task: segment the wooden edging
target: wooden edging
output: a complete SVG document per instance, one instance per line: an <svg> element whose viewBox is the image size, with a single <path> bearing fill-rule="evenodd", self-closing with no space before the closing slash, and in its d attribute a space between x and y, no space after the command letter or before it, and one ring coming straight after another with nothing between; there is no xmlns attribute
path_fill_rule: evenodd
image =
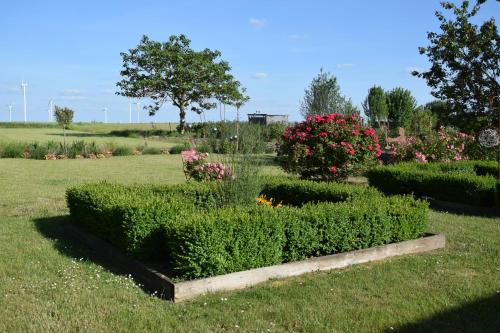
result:
<svg viewBox="0 0 500 333"><path fill-rule="evenodd" d="M203 294L220 291L238 290L264 282L270 279L276 279L299 275L310 272L329 270L367 262L380 260L396 256L425 252L445 248L445 236L441 234L428 234L421 238L359 250L319 257L277 265L259 268L207 278L175 283L166 276L140 262L126 256L107 243L89 234L71 224L68 228L68 234L95 251L97 259L111 266L114 270L132 275L136 280L142 283L147 290L156 292L163 297L177 302L191 299Z"/></svg>

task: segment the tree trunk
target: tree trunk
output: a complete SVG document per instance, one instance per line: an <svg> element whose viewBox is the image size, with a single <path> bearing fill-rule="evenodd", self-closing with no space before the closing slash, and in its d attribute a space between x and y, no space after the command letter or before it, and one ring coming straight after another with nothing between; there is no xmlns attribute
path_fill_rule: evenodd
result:
<svg viewBox="0 0 500 333"><path fill-rule="evenodd" d="M179 107L179 112L180 120L178 130L179 133L184 134L185 130L185 118L186 116L185 107L183 103L181 103Z"/></svg>
<svg viewBox="0 0 500 333"><path fill-rule="evenodd" d="M66 128L67 127L63 126L63 142L64 150L64 154L67 155L67 151L66 138Z"/></svg>
<svg viewBox="0 0 500 333"><path fill-rule="evenodd" d="M236 129L236 153L238 153L239 149L239 138L240 140L239 133L239 107L237 107L237 112Z"/></svg>

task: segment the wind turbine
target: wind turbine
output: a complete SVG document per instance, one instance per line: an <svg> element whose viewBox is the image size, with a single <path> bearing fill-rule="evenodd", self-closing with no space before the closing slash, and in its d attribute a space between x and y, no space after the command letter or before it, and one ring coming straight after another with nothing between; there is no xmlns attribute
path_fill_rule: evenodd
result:
<svg viewBox="0 0 500 333"><path fill-rule="evenodd" d="M48 112L48 121L51 122L53 121L53 100L51 97L49 100L48 107L49 105Z"/></svg>
<svg viewBox="0 0 500 333"><path fill-rule="evenodd" d="M109 108L105 107L102 109L104 112L104 116L105 118L104 123L107 123L107 113L108 109Z"/></svg>
<svg viewBox="0 0 500 333"><path fill-rule="evenodd" d="M8 106L9 110L9 122L12 122L12 113L13 105L11 102Z"/></svg>
<svg viewBox="0 0 500 333"><path fill-rule="evenodd" d="M129 123L132 123L132 103L130 97L128 98L129 102Z"/></svg>
<svg viewBox="0 0 500 333"><path fill-rule="evenodd" d="M140 107L141 103L139 102L134 102L136 103L132 103L136 105L137 109L137 123L140 123Z"/></svg>
<svg viewBox="0 0 500 333"><path fill-rule="evenodd" d="M23 93L24 111L24 122L28 121L27 120L27 109L26 92L26 88L28 85L26 81L25 83L24 79L21 83L21 88L23 89Z"/></svg>

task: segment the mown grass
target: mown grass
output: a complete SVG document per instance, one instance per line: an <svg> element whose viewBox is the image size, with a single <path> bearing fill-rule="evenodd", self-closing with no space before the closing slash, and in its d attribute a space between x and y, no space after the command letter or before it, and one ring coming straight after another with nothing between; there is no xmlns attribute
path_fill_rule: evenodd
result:
<svg viewBox="0 0 500 333"><path fill-rule="evenodd" d="M128 278L113 274L93 261L92 256L87 250L66 240L60 232L62 224L68 223L63 191L70 184L101 180L129 183L141 182L174 183L183 181L180 157L151 155L136 157L118 157L102 160L72 160L48 161L0 159L0 332L33 331L81 331L96 332L137 331L192 332L243 331L262 332L496 332L500 329L500 219L461 216L432 212L429 231L445 233L448 241L446 250L410 256L328 272L314 273L284 280L276 280L239 292L210 294L184 304L172 304L146 293ZM277 168L269 167L268 172L277 173Z"/></svg>
<svg viewBox="0 0 500 333"><path fill-rule="evenodd" d="M146 139L140 137L136 138L111 136L106 133L110 133L107 128L105 133L100 133L98 127L89 127L89 131L77 130L67 130L67 141L68 145L72 142L82 140L89 142L94 141L98 144L110 146L127 146L133 148L144 146L159 148L169 148L187 139L174 137L163 139L154 139L150 138ZM63 136L62 130L57 128L0 128L0 142L17 142L30 143L34 142L45 143L49 141L63 142Z"/></svg>

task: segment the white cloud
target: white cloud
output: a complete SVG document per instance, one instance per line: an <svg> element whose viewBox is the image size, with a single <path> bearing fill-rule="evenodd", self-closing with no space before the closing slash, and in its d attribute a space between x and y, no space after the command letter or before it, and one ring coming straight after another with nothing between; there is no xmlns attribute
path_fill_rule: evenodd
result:
<svg viewBox="0 0 500 333"><path fill-rule="evenodd" d="M341 69L350 68L354 67L355 65L351 63L345 63L341 64L337 64L337 68Z"/></svg>
<svg viewBox="0 0 500 333"><path fill-rule="evenodd" d="M417 67L413 66L408 66L410 67L406 67L405 70L407 73L412 74L413 71L418 71L418 72L422 71L422 68Z"/></svg>
<svg viewBox="0 0 500 333"><path fill-rule="evenodd" d="M65 89L60 93L64 95L67 94L80 94L83 92L79 89Z"/></svg>
<svg viewBox="0 0 500 333"><path fill-rule="evenodd" d="M269 73L263 72L257 72L252 75L253 78L258 79L267 79L270 75Z"/></svg>
<svg viewBox="0 0 500 333"><path fill-rule="evenodd" d="M87 99L87 97L79 95L63 95L56 99L70 101L78 101Z"/></svg>
<svg viewBox="0 0 500 333"><path fill-rule="evenodd" d="M258 29L263 28L266 24L266 20L264 19L254 18L250 18L249 23L252 27Z"/></svg>

